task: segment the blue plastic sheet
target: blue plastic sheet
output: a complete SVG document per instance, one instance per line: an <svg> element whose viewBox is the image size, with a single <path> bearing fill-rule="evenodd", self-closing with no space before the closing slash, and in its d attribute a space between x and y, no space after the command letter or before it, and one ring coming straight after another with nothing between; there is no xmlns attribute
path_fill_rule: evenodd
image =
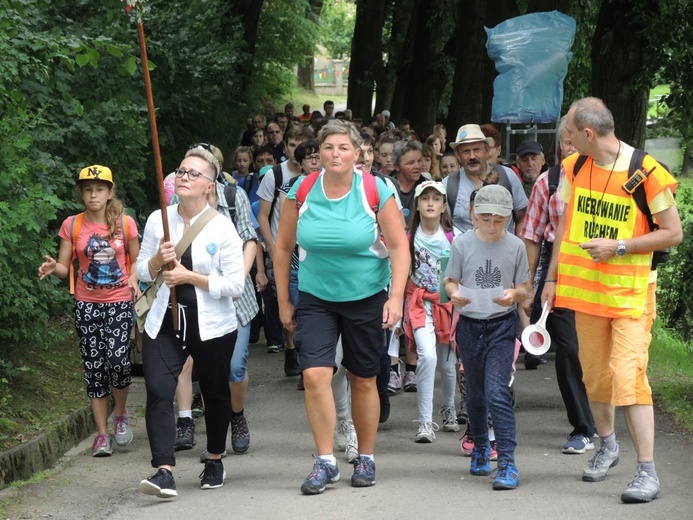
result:
<svg viewBox="0 0 693 520"><path fill-rule="evenodd" d="M494 81L494 95L492 105L492 122L523 123L533 121L541 124L558 121L563 100L563 81L567 73L568 65L572 58L571 48L574 40L576 24L574 19L557 11L525 15L507 20L490 29L485 27L488 38L486 46L489 56L494 62L499 75Z"/></svg>

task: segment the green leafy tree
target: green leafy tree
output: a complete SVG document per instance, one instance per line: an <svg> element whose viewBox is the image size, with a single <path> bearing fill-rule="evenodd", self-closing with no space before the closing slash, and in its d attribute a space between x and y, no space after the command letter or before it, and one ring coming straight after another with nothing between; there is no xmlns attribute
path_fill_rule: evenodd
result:
<svg viewBox="0 0 693 520"><path fill-rule="evenodd" d="M343 59L347 57L351 50L351 45L354 29L356 10L356 6L354 0L329 0L324 2L321 15L320 28L320 43L327 51L329 56L334 59Z"/></svg>

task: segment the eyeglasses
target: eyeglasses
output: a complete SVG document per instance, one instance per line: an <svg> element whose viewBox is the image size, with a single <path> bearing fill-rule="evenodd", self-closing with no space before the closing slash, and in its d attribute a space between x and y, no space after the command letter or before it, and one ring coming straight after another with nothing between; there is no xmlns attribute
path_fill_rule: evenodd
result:
<svg viewBox="0 0 693 520"><path fill-rule="evenodd" d="M315 154L313 155L305 156L304 159L305 160L312 162L319 162L321 158L320 155L321 154Z"/></svg>
<svg viewBox="0 0 693 520"><path fill-rule="evenodd" d="M189 180L193 181L197 179L201 176L213 182L214 179L199 172L194 170L186 170L182 168L177 168L174 173L177 178L183 178L187 173Z"/></svg>

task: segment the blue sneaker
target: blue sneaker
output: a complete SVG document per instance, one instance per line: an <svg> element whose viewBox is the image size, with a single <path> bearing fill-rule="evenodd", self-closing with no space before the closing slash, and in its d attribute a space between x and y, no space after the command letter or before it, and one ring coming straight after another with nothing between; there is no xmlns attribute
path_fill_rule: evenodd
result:
<svg viewBox="0 0 693 520"><path fill-rule="evenodd" d="M519 484L519 473L515 465L510 463L500 463L497 469L497 473L493 481L493 490L507 490L516 489Z"/></svg>
<svg viewBox="0 0 693 520"><path fill-rule="evenodd" d="M340 474L337 465L330 464L324 460L316 457L312 471L302 484L301 491L304 494L311 495L320 494L324 491L327 484L332 484L340 480Z"/></svg>
<svg viewBox="0 0 693 520"><path fill-rule="evenodd" d="M367 487L375 485L375 464L373 460L367 457L359 456L353 461L354 468L354 472L352 476L351 481L353 487Z"/></svg>
<svg viewBox="0 0 693 520"><path fill-rule="evenodd" d="M472 458L470 468L470 474L478 476L487 476L491 473L490 460L490 446L474 446L471 456Z"/></svg>

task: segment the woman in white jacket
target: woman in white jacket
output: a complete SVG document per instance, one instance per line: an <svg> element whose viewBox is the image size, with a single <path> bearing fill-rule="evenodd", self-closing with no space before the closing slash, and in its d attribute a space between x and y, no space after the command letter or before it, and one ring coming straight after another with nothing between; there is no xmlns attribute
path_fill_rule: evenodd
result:
<svg viewBox="0 0 693 520"><path fill-rule="evenodd" d="M178 377L188 355L192 356L199 375L201 391L205 402L208 457L201 477L201 488L208 489L221 487L226 476L220 456L225 450L225 443L230 417L229 368L235 342L237 327L233 299L240 296L244 287L242 243L231 221L220 214L213 217L199 233L181 257L177 259L174 247L184 234L208 208L207 196L214 188L220 165L212 153L202 148L190 150L175 173L175 192L181 202L167 208L171 241L164 242L161 210L154 212L148 219L137 264L138 279L146 282L154 280L160 271L172 262L173 268L164 272L162 284L146 319L143 349L143 365L147 394L146 423L152 456L151 464L159 471L151 477L141 481L140 491L166 499L177 495L172 469L175 464L174 446L175 426L173 403ZM176 288L179 331L174 330L170 291L172 287Z"/></svg>

